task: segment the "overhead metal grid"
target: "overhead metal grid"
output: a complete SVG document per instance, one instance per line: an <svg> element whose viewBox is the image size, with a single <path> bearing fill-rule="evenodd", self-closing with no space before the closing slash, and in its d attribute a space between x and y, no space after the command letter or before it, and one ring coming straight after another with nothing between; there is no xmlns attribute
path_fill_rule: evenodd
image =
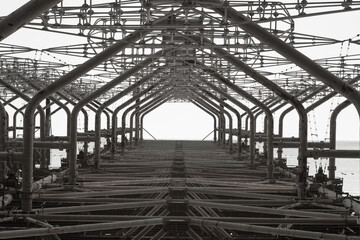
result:
<svg viewBox="0 0 360 240"><path fill-rule="evenodd" d="M261 1L211 1L191 0L103 1L99 0L69 1L41 1L32 0L14 13L0 18L0 75L1 125L0 154L2 189L0 220L5 225L0 231L0 239L36 239L39 235L43 239L320 239L359 239L359 201L355 198L342 196L341 181L335 178L335 161L330 161L328 183L307 178L307 157L359 157L359 151L343 151L335 149L333 132L336 125L336 115L332 118L329 142L309 142L307 134L307 113L331 98L347 99L334 113L340 111L351 103L360 111L359 76L360 57L358 49L360 38L357 32L351 39L333 38L296 32L296 22L302 19L356 11L360 10L360 2L347 0L326 2L288 1L279 2ZM143 141L143 116L167 102L191 102L214 118L214 143L200 142ZM40 48L4 43L7 37L19 28L74 37L79 43ZM285 138L282 134L282 122L285 114L295 108L299 116L299 138ZM67 115L67 137L50 136L50 115L63 108ZM49 149L64 149L68 149L67 161L63 162L65 171L56 173L48 170ZM299 147L298 168L290 169L282 164L282 148ZM320 58L310 59L300 53L330 47L340 49L335 55L324 53ZM24 115L24 126L16 127L16 113L11 128L5 111L9 106ZM87 109L95 114L95 131L88 131ZM83 156L77 156L77 141L85 141ZM255 142L264 142L263 156L255 152ZM78 114L84 117L84 132L78 132ZM88 155L87 143L95 142L94 156ZM264 126L256 126L256 118L261 114L265 115ZM107 129L100 130L103 112L107 118ZM41 118L40 126L35 126L34 116L36 109ZM100 149L100 137L107 138L106 148ZM278 122L274 122L274 112L283 112ZM26 106L16 106L15 101L20 97ZM16 129L23 131L23 139L17 137ZM274 133L274 124L279 124L279 134ZM277 160L273 155L273 148L278 148ZM21 183L15 176L22 170ZM40 129L39 133L34 139L34 128ZM237 144L232 143L233 134L237 137ZM40 165L40 169L34 168L36 160ZM14 130L9 140L8 130ZM51 110L53 105L59 106L56 110ZM233 122L239 124L233 130ZM263 128L265 132L254 132Z"/></svg>

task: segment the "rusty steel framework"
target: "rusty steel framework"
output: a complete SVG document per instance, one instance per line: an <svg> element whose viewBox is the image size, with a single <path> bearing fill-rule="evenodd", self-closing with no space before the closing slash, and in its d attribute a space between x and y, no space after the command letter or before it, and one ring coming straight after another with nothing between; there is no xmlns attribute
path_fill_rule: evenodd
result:
<svg viewBox="0 0 360 240"><path fill-rule="evenodd" d="M32 0L10 14L0 18L0 187L0 239L280 239L360 239L360 202L356 197L343 195L341 180L335 177L336 158L360 158L360 150L336 149L336 118L344 108L353 105L360 116L360 95L359 90L360 52L356 51L315 59L308 58L303 52L327 47L348 48L360 45L359 31L351 39L333 38L295 32L295 27L298 20L360 11L360 1L346 0L317 2L302 0L285 1L197 0ZM167 102L190 102L214 120L213 141L151 141L143 139L145 116ZM82 44L62 43L58 46L40 49L6 42L7 38L20 29L80 38ZM330 135L327 142L308 141L308 113L334 97L343 102L335 107L329 120ZM308 176L307 159L329 157L328 177L322 175L314 179ZM66 115L66 136L51 136L51 117L62 109ZM284 138L284 117L293 110L298 114L298 137ZM67 155L60 170L49 170L50 149L67 149ZM294 169L286 166L282 154L283 148L298 148L298 166ZM90 116L95 116L95 131L88 131ZM84 131L78 131L79 114L84 118ZM256 142L264 143L263 153L256 152ZM88 142L94 142L94 154L88 154ZM82 155L77 152L77 142L84 142ZM23 126L16 126L19 114L23 115ZM264 125L259 127L257 118L264 115ZM101 149L101 139L106 139L106 145ZM100 129L105 118L107 128ZM278 112L281 118L273 119ZM278 123L278 132L273 131ZM10 107L14 113L8 114Z"/></svg>

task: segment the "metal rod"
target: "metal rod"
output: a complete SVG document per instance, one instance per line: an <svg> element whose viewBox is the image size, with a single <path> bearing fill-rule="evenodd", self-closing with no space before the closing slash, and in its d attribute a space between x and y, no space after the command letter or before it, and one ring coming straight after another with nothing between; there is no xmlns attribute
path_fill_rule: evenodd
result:
<svg viewBox="0 0 360 240"><path fill-rule="evenodd" d="M124 228L139 226L159 225L163 224L162 218L157 218L153 219L136 220L128 221L118 221L107 223L83 224L72 226L54 227L49 229L47 228L43 228L29 229L13 231L0 231L0 239L13 239L26 237L37 236L43 236L55 234L65 234L70 233L85 232L90 230L93 231L106 230Z"/></svg>
<svg viewBox="0 0 360 240"><path fill-rule="evenodd" d="M270 110L264 103L260 101L244 90L233 83L232 82L213 70L205 66L200 64L196 64L196 66L201 66L204 71L214 77L220 82L224 84L240 95L247 99L255 105L256 105L261 108L265 112L268 117L267 127L268 125L267 132L268 136L267 143L268 147L267 152L267 176L269 180L273 179L273 172L274 168L273 157L273 118L272 114Z"/></svg>
<svg viewBox="0 0 360 240"><path fill-rule="evenodd" d="M231 114L226 110L222 107L226 105L216 105L215 103L206 97L201 94L196 92L197 91L192 90L196 95L204 101L208 103L219 110L221 114L222 113L225 113L229 120L229 133L230 131L229 137L230 139L230 135L232 138L232 122L233 122ZM232 146L231 147L229 145L229 151L232 151ZM231 145L232 145L232 141L231 140ZM225 131L223 132L225 133ZM225 136L225 134L223 135ZM229 143L230 145L230 142Z"/></svg>
<svg viewBox="0 0 360 240"><path fill-rule="evenodd" d="M348 100L345 100L345 101L338 105L333 111L330 118L330 150L332 150L336 149L336 129L337 117L341 111L350 105L352 103ZM335 157L330 157L329 160L329 164L328 168L329 174L329 179L333 180L334 178L335 180L335 169L336 171Z"/></svg>
<svg viewBox="0 0 360 240"><path fill-rule="evenodd" d="M132 114L131 113L130 119L130 123L133 121L133 115L139 113L140 115L142 111L146 111L151 109L151 111L154 110L152 107L158 105L157 107L161 105L171 99L172 96L167 96L165 91L164 93L159 92L160 94L164 94L163 98L155 98L142 106L137 106ZM168 86L164 86L160 89L166 89L167 87ZM136 102L140 105L141 104L140 101L138 101ZM167 94L171 93L170 90L169 91ZM132 128L132 126L130 125L131 130ZM140 118L139 119L140 121ZM130 143L131 145L131 142Z"/></svg>
<svg viewBox="0 0 360 240"><path fill-rule="evenodd" d="M42 194L40 193L35 195L34 197L53 197L74 198L89 197L110 196L119 196L137 194L156 193L167 192L169 188L163 187L153 187L155 188L141 189L121 190L104 191L96 192L73 192L67 193L47 194Z"/></svg>
<svg viewBox="0 0 360 240"><path fill-rule="evenodd" d="M322 157L326 158L330 157L337 158L360 158L360 150L340 150L336 149L332 150L322 150L318 149L320 150L309 150L307 154L308 154L308 157L316 158L320 158Z"/></svg>
<svg viewBox="0 0 360 240"><path fill-rule="evenodd" d="M149 81L152 78L158 74L160 70L155 70L154 72L144 77L138 81L122 91L118 94L101 104L96 112L95 119L95 141L94 156L95 164L99 169L100 165L100 136L101 116L101 112L110 105L123 97L138 87ZM152 90L152 89L160 83L160 81L157 83L152 85L145 90L140 94L139 95L141 96ZM115 110L115 111L111 114L116 115L118 111ZM117 126L113 126L114 129ZM114 116L111 117L114 118Z"/></svg>
<svg viewBox="0 0 360 240"><path fill-rule="evenodd" d="M241 117L238 111L234 108L228 104L223 100L217 97L213 94L207 90L202 87L198 85L195 85L199 88L207 95L223 105L227 108L234 113L237 118L237 128L240 129L240 131L237 131L237 144L238 160L240 160L241 156L241 151L242 151L241 147ZM230 131L229 134L229 139L232 139L232 136ZM232 145L232 141L228 143L230 144L231 143Z"/></svg>
<svg viewBox="0 0 360 240"><path fill-rule="evenodd" d="M311 239L316 239L323 240L321 239L338 240L359 240L360 237L354 236L349 236L337 234L333 234L321 232L316 232L300 230L289 229L264 226L251 225L247 224L236 223L232 223L220 221L205 220L197 219L190 219L190 225L199 226L205 226L210 227L230 229L254 233L271 234L283 236L287 236L300 238Z"/></svg>
<svg viewBox="0 0 360 240"><path fill-rule="evenodd" d="M154 59L159 57L165 53L162 51L158 51L135 66L129 69L114 79L104 85L95 91L91 93L79 101L74 107L72 111L71 118L71 128L70 141L71 145L70 152L69 177L69 183L73 185L76 184L76 163L77 151L76 153L77 147L77 117L80 110L87 104L103 94L119 84L127 79L135 73L152 63ZM96 138L100 138L97 135Z"/></svg>
<svg viewBox="0 0 360 240"><path fill-rule="evenodd" d="M208 114L213 118L214 122L214 126L212 131L204 138L201 140L203 141L209 136L213 133L214 133L213 140L215 143L216 141L216 118L214 114L209 111L205 108L193 101L191 101L193 104Z"/></svg>
<svg viewBox="0 0 360 240"><path fill-rule="evenodd" d="M247 112L250 117L250 132L249 155L250 167L253 168L255 164L255 138L256 126L255 122L254 115L251 110L245 105L240 102L230 95L213 84L207 81L203 77L199 76L196 78L213 90L217 92L236 105L242 109ZM240 135L241 133L241 127L240 129ZM239 127L238 130L239 132Z"/></svg>
<svg viewBox="0 0 360 240"><path fill-rule="evenodd" d="M300 52L292 46L284 42L279 38L266 30L256 23L252 21L240 12L231 7L227 6L226 11L228 17L231 22L239 24L239 27L262 42L270 47L274 50L306 71L310 74L342 95L353 103L359 114L360 114L360 93L350 85L339 78ZM216 0L210 0L209 2L217 4L212 9L223 16L224 14L223 2ZM222 7L216 7L220 5Z"/></svg>
<svg viewBox="0 0 360 240"><path fill-rule="evenodd" d="M4 40L7 37L41 14L57 4L62 0L31 0L21 7L16 10L0 21L0 41Z"/></svg>
<svg viewBox="0 0 360 240"><path fill-rule="evenodd" d="M214 47L213 50L215 53L225 59L239 69L250 76L255 80L264 86L272 91L281 98L291 103L297 111L299 116L299 123L298 125L300 142L298 160L298 197L302 199L306 196L307 165L306 151L307 149L306 145L307 143L307 115L303 106L300 101L290 94L273 82L248 65L232 55L222 48ZM271 112L267 106L262 103L268 121L267 127L271 129L269 129L269 133L268 138L266 143L269 145L266 153L268 156L268 167L269 179L273 179L273 170L274 166L273 161L273 139L269 135L273 133L273 117ZM203 39L204 42L209 43L212 42L207 39Z"/></svg>
<svg viewBox="0 0 360 240"><path fill-rule="evenodd" d="M157 200L149 201L143 200L145 201L138 201L123 203L113 203L101 204L89 205L79 206L59 207L49 208L33 209L34 212L37 212L43 214L69 213L80 212L86 212L107 210L122 209L135 208L142 207L146 207L161 206L166 204L166 200Z"/></svg>
<svg viewBox="0 0 360 240"><path fill-rule="evenodd" d="M149 113L157 108L166 102L167 102L168 99L165 99L157 103L155 103L146 108L141 112L140 123L141 129L140 136L141 142L143 139L143 134L142 130L146 131L151 137L151 134L147 131L146 130L143 126L144 121L144 117Z"/></svg>
<svg viewBox="0 0 360 240"><path fill-rule="evenodd" d="M24 146L23 182L22 195L22 207L25 212L31 211L32 207L31 195L32 195L31 189L33 173L33 162L32 158L33 154L33 128L34 126L33 119L35 108L46 98L92 69L101 63L112 57L129 45L138 39L150 32L150 30L140 29L128 35L107 48L92 58L81 64L76 68L56 80L34 95L25 111L23 136ZM70 150L70 179L71 183L76 182L75 164L76 158L76 133L77 129L75 127L75 132L71 131L72 148ZM165 18L160 18L159 21L161 21ZM73 120L77 124L75 120Z"/></svg>
<svg viewBox="0 0 360 240"><path fill-rule="evenodd" d="M152 99L152 100L144 105L145 106L147 106L152 103L151 101L163 99L166 95L167 98L167 95L166 94L170 93L170 90L167 90L163 91L166 87L167 86L163 86L163 88L161 88L158 90L153 92L141 100L137 102L133 105L127 108L122 115L122 125L121 132L122 130L121 137L122 135L121 142L121 148L122 154L124 154L125 148L125 132L126 120L126 116L131 110ZM151 98L156 97L153 99Z"/></svg>

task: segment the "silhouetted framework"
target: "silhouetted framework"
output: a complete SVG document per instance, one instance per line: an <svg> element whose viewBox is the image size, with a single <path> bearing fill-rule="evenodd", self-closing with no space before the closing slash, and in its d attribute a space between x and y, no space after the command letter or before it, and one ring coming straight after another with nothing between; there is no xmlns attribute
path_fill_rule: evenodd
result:
<svg viewBox="0 0 360 240"><path fill-rule="evenodd" d="M181 0L96 0L72 1L31 0L11 14L0 18L0 224L0 239L268 239L360 239L360 200L342 192L342 179L335 178L336 158L360 158L360 150L336 149L336 120L341 111L352 104L360 115L360 94L358 90L360 58L358 53L348 52L344 55L312 59L303 54L303 49L317 50L321 47L360 45L359 33L351 39L343 40L294 32L298 19L349 13L360 10L360 1L319 2L295 1L272 2L268 1ZM145 129L146 115L168 102L190 102L213 119L213 131L201 141L173 141L157 140ZM8 37L19 29L36 31L81 39L81 44L64 43L55 47L39 49L7 43ZM324 141L308 141L309 113L335 97L342 102L332 108L329 120L329 138ZM66 112L66 136L52 136L50 118L60 111ZM329 157L328 176L320 169L314 178L308 176L307 159ZM298 137L284 137L284 117L293 110L298 114ZM51 149L67 150L59 171L50 168ZM288 167L282 153L284 148L298 148L298 166ZM79 115L84 118L83 129L79 130ZM94 131L89 131L89 120L94 120ZM89 143L94 143L94 154L89 153ZM145 130L153 139L144 141ZM264 117L264 125L259 125L258 116ZM263 143L263 150L256 149L256 143ZM22 126L17 125L20 114L23 118ZM106 128L101 127L105 118Z"/></svg>

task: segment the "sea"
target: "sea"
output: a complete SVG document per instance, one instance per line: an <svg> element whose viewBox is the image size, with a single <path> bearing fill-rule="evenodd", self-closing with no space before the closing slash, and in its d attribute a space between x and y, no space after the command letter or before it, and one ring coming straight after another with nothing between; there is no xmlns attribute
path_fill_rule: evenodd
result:
<svg viewBox="0 0 360 240"><path fill-rule="evenodd" d="M343 179L343 192L353 196L360 196L360 157L358 158L336 158L336 166L335 177ZM324 173L327 174L327 168L329 165L328 158L322 158L316 159L308 158L308 166L309 176L314 176L320 166L324 169ZM297 166L297 157L298 149L291 148L283 149L283 157L287 159L287 166ZM336 141L336 149L347 150L360 150L360 142L356 141ZM276 149L273 155L276 156Z"/></svg>
<svg viewBox="0 0 360 240"><path fill-rule="evenodd" d="M343 192L353 196L360 196L360 158L336 158L336 168L335 177L343 179ZM309 176L314 176L320 166L326 171L323 172L327 173L328 162L328 158L322 158L316 159L308 158L308 166ZM298 149L294 148L288 148L283 150L283 157L287 159L287 164L290 168L297 165L297 157ZM59 168L61 159L66 157L66 152L54 149L51 150L50 168ZM356 141L337 141L336 149L360 150L360 142ZM93 152L94 143L89 143L89 153ZM78 147L79 151L83 147L83 143L79 142ZM261 145L260 144L256 146L262 151ZM274 151L274 156L277 156L276 149ZM106 142L102 141L101 146Z"/></svg>

